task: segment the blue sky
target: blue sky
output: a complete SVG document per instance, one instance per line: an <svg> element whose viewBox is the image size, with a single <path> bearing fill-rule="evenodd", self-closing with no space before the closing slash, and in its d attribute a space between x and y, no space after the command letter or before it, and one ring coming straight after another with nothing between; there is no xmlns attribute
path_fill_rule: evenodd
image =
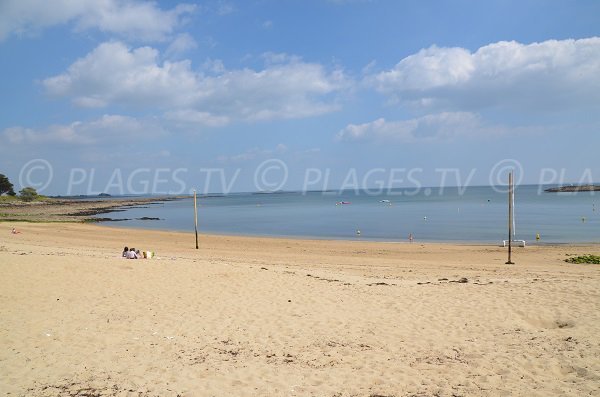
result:
<svg viewBox="0 0 600 397"><path fill-rule="evenodd" d="M0 169L19 188L29 184L46 194L188 193L192 188L204 192L430 186L501 182L507 168L515 168L520 183L583 183L600 181L600 1L509 1L269 0L180 2L172 1L145 2L120 0L68 1L2 0L0 4Z"/></svg>

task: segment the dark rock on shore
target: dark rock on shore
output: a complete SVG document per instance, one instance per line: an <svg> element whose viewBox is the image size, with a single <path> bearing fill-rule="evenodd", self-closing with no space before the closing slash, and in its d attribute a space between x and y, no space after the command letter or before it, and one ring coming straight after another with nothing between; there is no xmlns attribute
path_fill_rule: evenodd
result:
<svg viewBox="0 0 600 397"><path fill-rule="evenodd" d="M132 219L127 218L108 218L104 217L102 218L91 218L86 221L91 222L109 222L128 221Z"/></svg>
<svg viewBox="0 0 600 397"><path fill-rule="evenodd" d="M28 202L20 201L0 203L0 222L8 221L43 222L93 222L125 220L131 219L118 219L99 217L95 216L116 212L120 212L130 208L147 208L151 205L161 204L165 202L189 198L189 196L168 196L166 197L138 198L130 198L103 200L52 199L41 201ZM156 220L150 218L141 220Z"/></svg>

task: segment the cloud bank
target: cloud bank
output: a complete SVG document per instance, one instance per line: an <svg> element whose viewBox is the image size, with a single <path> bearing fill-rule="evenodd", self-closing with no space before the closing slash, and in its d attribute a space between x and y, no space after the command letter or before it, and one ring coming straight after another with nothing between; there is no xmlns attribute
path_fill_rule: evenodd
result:
<svg viewBox="0 0 600 397"><path fill-rule="evenodd" d="M512 41L494 43L484 46L473 52L460 47L444 48L433 46L403 59L392 69L368 76L365 80L367 86L388 97L391 102L401 105L410 105L424 109L437 109L475 111L491 107L526 111L551 111L591 105L597 107L600 102L600 37L576 40L550 40L539 43L523 44Z"/></svg>
<svg viewBox="0 0 600 397"><path fill-rule="evenodd" d="M475 114L467 112L445 112L437 114L432 114L417 118L399 121L386 121L383 117L371 122L360 124L350 124L336 134L336 139L340 141L358 141L363 140L392 141L406 143L440 141L448 141L460 136L475 136L485 129L479 117Z"/></svg>
<svg viewBox="0 0 600 397"><path fill-rule="evenodd" d="M57 143L81 145L89 145L105 143L115 144L125 137L149 138L164 135L165 131L154 119L142 120L131 117L118 115L104 115L98 119L86 122L76 121L66 125L54 125L38 130L20 127L13 127L3 130L3 137L11 144L36 144Z"/></svg>
<svg viewBox="0 0 600 397"><path fill-rule="evenodd" d="M182 23L182 18L195 10L196 6L191 4L180 4L169 10L163 10L157 7L156 3L130 0L80 0L76 1L62 0L3 0L0 4L0 42L11 35L28 35L38 33L42 30L54 26L74 22L76 30L98 29L103 32L137 40L148 41L162 41L174 32L175 28Z"/></svg>
<svg viewBox="0 0 600 397"><path fill-rule="evenodd" d="M433 46L402 59L391 69L369 74L364 78L363 87L373 90L404 110L417 112L415 117L404 120L388 120L381 118L362 123L350 123L336 134L337 141L366 140L409 142L447 141L460 137L502 133L510 128L520 131L540 131L535 126L503 127L485 119L486 109L500 110L499 114L509 118L517 112L564 112L600 106L600 37L578 40L552 40L536 43L499 42L484 46L473 52L460 47L444 48ZM190 60L163 60L159 51L151 46L131 47L120 41L103 42L86 55L72 63L64 73L43 80L42 85L51 96L67 98L80 107L92 108L119 107L125 112L138 109L155 110L159 115L160 124L182 128L219 128L234 123L251 123L281 119L298 119L318 116L343 109L344 93L356 88L357 82L346 75L342 69L329 70L321 64L304 62L300 57L277 53L263 53L264 67L258 71L250 68L228 70L221 60L210 60L197 71ZM26 140L33 142L45 140L80 142L92 138L80 128L70 126L61 128L51 127L44 131L31 131L18 126L4 134L14 142ZM180 35L166 51L177 55L194 48L195 42L190 35Z"/></svg>
<svg viewBox="0 0 600 397"><path fill-rule="evenodd" d="M192 70L191 61L187 60L160 63L159 51L150 47L128 48L123 42L107 42L101 44L86 56L75 61L65 73L45 79L42 83L49 94L70 98L74 104L84 107L102 107L113 105L136 108L147 107L166 111L169 119L215 126L227 124L230 120L255 121L309 117L334 111L340 109L335 96L350 84L342 70L327 71L321 64L306 63L295 57L281 57L282 63L272 63L272 58L263 70L256 71L251 69L227 70L223 67L214 75L209 76Z"/></svg>

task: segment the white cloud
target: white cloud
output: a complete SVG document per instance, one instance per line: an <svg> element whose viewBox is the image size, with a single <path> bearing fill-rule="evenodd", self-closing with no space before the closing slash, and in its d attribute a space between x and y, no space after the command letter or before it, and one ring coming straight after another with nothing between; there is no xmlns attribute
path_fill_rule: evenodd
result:
<svg viewBox="0 0 600 397"><path fill-rule="evenodd" d="M433 46L403 59L392 69L370 76L366 79L367 84L397 103L422 106L426 108L474 110L486 107L503 107L526 111L537 110L574 109L581 106L597 106L600 101L600 37L577 40L551 40L527 45L515 42L500 42L487 45L472 53L464 48L441 48Z"/></svg>
<svg viewBox="0 0 600 397"><path fill-rule="evenodd" d="M155 120L140 120L130 117L118 115L105 115L98 119L88 122L77 121L67 125L53 125L43 129L37 130L21 127L12 127L4 130L3 135L8 142L14 144L38 144L55 143L78 144L86 145L109 142L113 144L119 139L128 140L132 138L149 138L166 134L163 129Z"/></svg>
<svg viewBox="0 0 600 397"><path fill-rule="evenodd" d="M397 90L406 91L424 91L445 86L457 85L468 81L475 68L473 59L467 50L460 48L439 48L434 46L403 59L394 69L379 74L375 78L378 90L384 92L393 92Z"/></svg>
<svg viewBox="0 0 600 397"><path fill-rule="evenodd" d="M163 10L157 7L156 3L131 0L81 0L77 1L63 0L53 0L49 2L45 0L3 0L0 4L0 42L11 35L35 34L44 29L56 25L74 22L78 30L97 29L104 32L138 40L157 41L163 40L172 33L181 22L183 16L194 11L196 5L186 4L180 4L170 10Z"/></svg>
<svg viewBox="0 0 600 397"><path fill-rule="evenodd" d="M336 139L340 140L353 141L357 140L394 141L407 143L420 142L448 141L460 136L477 136L483 134L500 133L502 129L484 126L478 115L467 112L445 112L412 119L399 121L386 121L383 117L372 122L361 124L350 124L337 134Z"/></svg>
<svg viewBox="0 0 600 397"><path fill-rule="evenodd" d="M117 103L135 106L175 106L188 104L193 101L198 91L196 76L190 69L190 61L157 63L159 52L151 47L141 47L130 51L122 42L108 42L100 45L85 57L78 60L69 67L66 73L44 80L43 84L48 92L53 95L72 97L74 103L80 106L102 107L112 103Z"/></svg>
<svg viewBox="0 0 600 397"><path fill-rule="evenodd" d="M46 129L42 131L21 127L11 127L4 130L3 133L9 143L18 144L24 143L27 144L37 144L55 142L88 144L93 142L89 137L77 135L76 130L80 124L76 122L69 125L55 125L47 127Z"/></svg>
<svg viewBox="0 0 600 397"><path fill-rule="evenodd" d="M295 62L270 66L260 71L256 71L249 69L227 71L218 76L205 78L200 83L204 97L199 100L198 105L211 109L219 114L231 114L233 118L249 121L259 121L263 120L301 118L324 114L338 110L339 106L330 96L345 88L346 78L340 70L328 74L321 65Z"/></svg>
<svg viewBox="0 0 600 397"><path fill-rule="evenodd" d="M208 59L203 63L202 67L203 71L213 74L217 74L217 75L222 73L225 72L225 67L222 61L220 60L216 60Z"/></svg>
<svg viewBox="0 0 600 397"><path fill-rule="evenodd" d="M165 52L165 56L168 58L178 57L191 50L197 48L197 44L193 37L187 33L184 33L177 36L169 46Z"/></svg>
<svg viewBox="0 0 600 397"><path fill-rule="evenodd" d="M55 0L50 8L48 3L42 0L5 0L0 3L0 42L12 34L21 35L38 33L39 30L51 26L65 23L86 12L90 5L83 1L75 2L67 0Z"/></svg>
<svg viewBox="0 0 600 397"><path fill-rule="evenodd" d="M263 70L257 71L249 69L235 70L226 70L222 64L213 70L217 74L209 76L192 71L190 60L158 64L159 54L157 50L149 47L130 49L120 42L108 42L100 45L86 56L73 63L65 73L44 80L43 84L49 94L70 97L76 105L97 107L110 105L121 105L135 107L151 107L166 110L172 119L196 119L202 124L215 123L221 125L224 120L251 121L308 117L331 112L339 109L335 96L348 87L348 80L341 70L327 71L322 65L303 62L297 58L288 56L267 56L268 64Z"/></svg>

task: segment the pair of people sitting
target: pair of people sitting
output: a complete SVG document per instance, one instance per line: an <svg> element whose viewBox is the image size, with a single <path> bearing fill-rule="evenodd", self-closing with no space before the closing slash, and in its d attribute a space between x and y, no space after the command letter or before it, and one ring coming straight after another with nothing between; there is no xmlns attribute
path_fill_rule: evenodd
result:
<svg viewBox="0 0 600 397"><path fill-rule="evenodd" d="M128 259L143 259L152 258L153 255L154 257L154 253L149 251L145 251L141 252L132 247L133 248L124 247L124 249L122 253L122 257Z"/></svg>
<svg viewBox="0 0 600 397"><path fill-rule="evenodd" d="M142 257L140 251L132 247L133 248L124 247L123 254L122 252L122 257L128 259L138 259Z"/></svg>

